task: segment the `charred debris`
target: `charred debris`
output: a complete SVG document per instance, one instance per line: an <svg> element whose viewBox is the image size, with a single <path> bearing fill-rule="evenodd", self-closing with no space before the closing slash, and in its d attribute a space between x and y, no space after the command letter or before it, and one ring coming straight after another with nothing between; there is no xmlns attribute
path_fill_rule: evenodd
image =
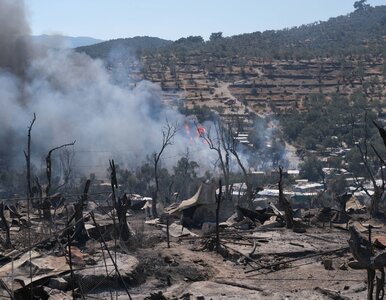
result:
<svg viewBox="0 0 386 300"><path fill-rule="evenodd" d="M371 299L384 299L386 252L386 233L384 229L383 206L385 161L374 146L370 145L378 155L382 181L377 180L369 167L368 171L374 189L366 188L364 182L357 181L358 185L368 197L368 203L358 196L357 190L332 195L322 186L314 185L310 191L299 193L290 190L284 179L289 174L282 167L278 167L276 187L266 188L254 187L238 155L237 146L221 126L217 124L215 137L204 131L198 132L210 148L218 154L222 175L219 181L203 182L191 198L162 207L158 191L158 163L165 148L171 145L177 126L169 123L164 129L164 140L159 152L154 154L154 175L157 185L152 198L129 194L120 189L114 160L109 160L110 180L108 191L94 193L92 180L86 179L80 193L64 194L52 182L52 168L51 157L56 150L74 145L76 141L51 148L46 157L46 182L44 186L31 173L31 143L33 127L36 120L35 114L28 128L27 148L25 152L27 192L25 197L1 199L0 208L1 232L0 281L0 298L5 299L180 299L207 299L215 289L235 289L241 298L269 297L281 292L282 287L270 291L269 282L284 280L291 282L304 280L311 293L333 299L349 299L354 295ZM229 157L233 154L243 171L245 182L241 184L229 184ZM303 274L305 266L309 266L307 278L286 278L293 272ZM365 150L358 145L364 165L370 164ZM336 289L330 289L330 281L345 282L344 286L338 284ZM349 285L358 282L365 284L364 288L351 289ZM384 130L375 123L386 146ZM298 202L299 195L305 199Z"/></svg>

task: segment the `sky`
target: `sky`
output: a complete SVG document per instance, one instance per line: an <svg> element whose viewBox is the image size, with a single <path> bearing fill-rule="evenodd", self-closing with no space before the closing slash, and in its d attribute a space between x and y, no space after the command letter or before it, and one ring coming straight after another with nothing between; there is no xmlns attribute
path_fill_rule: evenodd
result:
<svg viewBox="0 0 386 300"><path fill-rule="evenodd" d="M316 21L325 21L332 17L348 14L354 10L353 6L354 0L200 0L64 0L25 0L28 17L33 35L48 34L59 34L73 36L87 36L105 40L138 36L152 36L172 40L193 35L200 35L207 40L212 32L223 32L224 36L267 30L275 30L312 23ZM386 0L368 0L367 3L373 6L386 5Z"/></svg>

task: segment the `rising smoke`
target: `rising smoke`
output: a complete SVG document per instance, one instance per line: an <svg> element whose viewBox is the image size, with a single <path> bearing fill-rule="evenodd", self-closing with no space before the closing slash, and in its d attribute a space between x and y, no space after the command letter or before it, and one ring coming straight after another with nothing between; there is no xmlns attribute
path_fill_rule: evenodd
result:
<svg viewBox="0 0 386 300"><path fill-rule="evenodd" d="M2 29L0 33L0 97L2 106L0 110L0 125L2 129L0 133L0 159L13 166L22 166L24 162L23 151L26 147L26 138L27 128L35 111L37 118L33 131L33 150L35 165L39 163L48 150L55 146L76 140L76 151L80 165L89 167L84 173L95 172L94 166L107 165L110 157L129 167L133 167L144 160L146 156L159 149L162 139L162 128L167 118L170 122L178 121L182 125L184 117L170 108L162 106L160 100L161 91L158 86L146 81L140 82L132 89L123 88L124 84L116 84L123 79L122 71L117 78L107 72L101 60L94 60L86 55L68 50L43 50L28 43L29 29L25 16L24 2L20 0L0 0L0 24ZM188 147L193 148L191 158L200 162L207 161L209 156L200 151L210 152L201 142L191 146L181 130L173 146L167 150L166 157L176 157L173 164Z"/></svg>
<svg viewBox="0 0 386 300"><path fill-rule="evenodd" d="M0 0L0 29L0 68L9 70L19 75L22 74L26 67L29 53L28 42L26 38L30 32L28 24L27 24L24 12L24 4L22 1Z"/></svg>

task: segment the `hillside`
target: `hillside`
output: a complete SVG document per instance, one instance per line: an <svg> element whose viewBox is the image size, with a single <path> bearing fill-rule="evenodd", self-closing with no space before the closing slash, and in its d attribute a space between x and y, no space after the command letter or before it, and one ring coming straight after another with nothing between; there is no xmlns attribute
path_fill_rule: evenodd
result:
<svg viewBox="0 0 386 300"><path fill-rule="evenodd" d="M135 54L139 53L143 50L147 50L152 49L154 50L171 44L172 41L161 39L160 38L144 36L144 37L123 38L107 41L94 45L81 47L77 48L77 51L86 53L93 58L97 58L106 59L110 55L113 50L121 52L122 54L125 52L130 52L131 54Z"/></svg>
<svg viewBox="0 0 386 300"><path fill-rule="evenodd" d="M281 30L271 30L237 35L229 37L223 37L221 32L212 34L210 40L206 42L199 36L195 37L182 38L174 42L150 37L138 37L113 40L89 47L82 47L77 50L87 52L90 56L102 58L106 56L106 52L118 46L122 48L128 47L145 50L146 55L153 55L157 53L176 56L180 58L193 55L214 59L238 57L260 57L276 59L309 59L317 57L340 57L350 55L385 55L386 47L385 43L386 35L386 6L371 7L366 5L347 15L331 18L327 21L314 23Z"/></svg>
<svg viewBox="0 0 386 300"><path fill-rule="evenodd" d="M141 69L131 74L133 80L147 79L159 84L164 91L165 101L174 100L176 92L186 108L205 105L225 115L240 115L247 116L250 112L287 114L295 110L302 110L312 94L324 94L327 98L334 95L349 96L356 92L362 92L368 100L384 101L386 65L384 59L386 48L386 6L371 7L364 5L347 15L329 19L325 22L319 22L283 30L259 32L228 37L223 37L221 33L213 33L209 41L205 42L199 35L180 39L174 42L145 37L112 41L77 49L95 57L106 58L109 51L117 46L121 49L141 49L137 53L141 62Z"/></svg>
<svg viewBox="0 0 386 300"><path fill-rule="evenodd" d="M66 48L75 48L84 46L88 46L103 42L103 40L93 38L89 37L77 37L57 35L38 35L36 36L32 36L32 41L37 42L42 45L44 45L48 47L58 47L58 46Z"/></svg>

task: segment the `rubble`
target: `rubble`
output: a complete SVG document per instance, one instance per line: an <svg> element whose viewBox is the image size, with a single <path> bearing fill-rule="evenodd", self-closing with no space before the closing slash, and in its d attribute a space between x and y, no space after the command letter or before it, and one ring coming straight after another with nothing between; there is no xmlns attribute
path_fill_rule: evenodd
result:
<svg viewBox="0 0 386 300"><path fill-rule="evenodd" d="M83 193L82 212L71 204L52 208L55 224L52 228L56 235L41 232L41 222L37 211L31 214L30 227L26 227L20 219L26 212L10 214L6 210L5 217L10 225L10 239L19 246L26 242L14 240L15 236L27 235L29 229L36 240L36 244L30 248L20 246L18 250L3 252L0 274L3 290L0 295L6 297L13 291L21 300L32 293L53 299L80 297L87 295L101 299L110 299L113 291L119 294L119 299L140 299L148 298L183 299L228 299L232 297L247 299L282 299L288 297L307 299L362 299L367 291L354 285L363 280L363 262L351 259L347 242L349 235L347 224L354 226L359 233L368 234L370 224L373 231L372 243L374 247L385 248L384 236L386 236L382 222L375 219L360 223L352 220L368 220L367 214L353 197L348 200L344 211L330 207L318 208L292 208L281 187L276 198L264 207L246 208L236 204L223 206L224 212L220 213L222 222L217 226L214 218L216 210L216 186L202 185L192 198L170 205L158 219L149 219L144 210L130 210L129 194L115 198L123 205L127 205L126 222L130 232L128 239L121 239L122 215L120 224L116 210L120 208L112 206L107 202L90 201L89 196ZM84 223L85 236L77 237L75 225L81 219ZM287 222L292 222L293 228L286 228ZM323 227L323 222L332 225ZM32 268L32 280L29 274ZM309 222L312 215L314 222Z"/></svg>

